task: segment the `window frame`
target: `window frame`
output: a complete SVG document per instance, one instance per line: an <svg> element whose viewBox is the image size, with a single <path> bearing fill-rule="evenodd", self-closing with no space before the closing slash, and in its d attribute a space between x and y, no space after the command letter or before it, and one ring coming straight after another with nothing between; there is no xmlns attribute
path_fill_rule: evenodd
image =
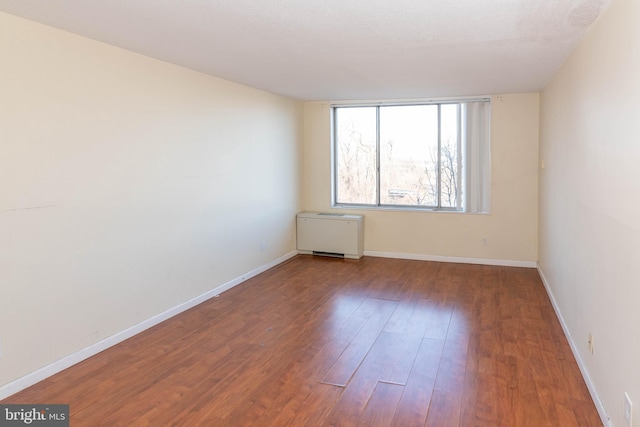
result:
<svg viewBox="0 0 640 427"><path fill-rule="evenodd" d="M457 112L457 147L458 166L457 174L459 185L463 186L464 179L462 162L467 162L463 152L462 130L461 104L473 102L486 102L491 103L491 97L473 97L471 98L460 98L400 101L348 102L336 102L330 103L331 147L331 206L335 208L417 211L461 213L467 213L463 202L462 191L457 192L457 207L442 206L442 135L441 131L442 123L441 106L454 104L458 105ZM409 106L426 106L429 105L437 105L438 109L437 162L437 205L385 204L381 203L381 179L380 160L381 156L380 125L380 109L384 107ZM360 108L368 107L376 108L376 199L375 204L361 203L344 203L338 202L338 170L337 129L336 125L338 108Z"/></svg>

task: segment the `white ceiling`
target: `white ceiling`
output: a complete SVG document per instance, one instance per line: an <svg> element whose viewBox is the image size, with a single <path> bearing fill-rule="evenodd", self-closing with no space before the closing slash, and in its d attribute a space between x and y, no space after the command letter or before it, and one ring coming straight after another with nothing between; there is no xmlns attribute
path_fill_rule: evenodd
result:
<svg viewBox="0 0 640 427"><path fill-rule="evenodd" d="M212 75L271 92L303 100L381 99L438 97L538 91L544 86L610 0L45 0L0 0L0 10Z"/></svg>

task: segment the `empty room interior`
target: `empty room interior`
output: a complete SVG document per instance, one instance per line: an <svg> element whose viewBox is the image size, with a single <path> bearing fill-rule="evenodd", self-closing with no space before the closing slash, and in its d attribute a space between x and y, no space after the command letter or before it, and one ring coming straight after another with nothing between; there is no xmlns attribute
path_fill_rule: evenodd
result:
<svg viewBox="0 0 640 427"><path fill-rule="evenodd" d="M66 405L72 426L196 425L211 426L640 426L640 256L640 1L632 0L402 1L152 1L0 0L0 403L5 421L30 405Z"/></svg>

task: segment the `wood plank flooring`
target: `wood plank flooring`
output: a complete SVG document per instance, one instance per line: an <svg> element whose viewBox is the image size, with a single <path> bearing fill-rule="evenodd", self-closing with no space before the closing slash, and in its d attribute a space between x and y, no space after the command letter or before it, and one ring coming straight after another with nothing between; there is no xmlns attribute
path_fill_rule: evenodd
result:
<svg viewBox="0 0 640 427"><path fill-rule="evenodd" d="M536 426L602 426L600 420L536 270L530 269L399 260L366 257L358 261L298 256L206 302L11 397L1 403L70 403L71 426L437 426Z"/></svg>

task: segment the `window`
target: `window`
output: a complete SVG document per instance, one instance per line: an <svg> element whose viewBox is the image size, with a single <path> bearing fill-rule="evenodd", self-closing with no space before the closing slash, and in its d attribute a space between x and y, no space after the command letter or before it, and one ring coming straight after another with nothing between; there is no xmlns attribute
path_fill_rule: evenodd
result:
<svg viewBox="0 0 640 427"><path fill-rule="evenodd" d="M472 212L490 212L490 173L489 100L413 104L333 105L333 204L337 206L361 206L411 208Z"/></svg>

